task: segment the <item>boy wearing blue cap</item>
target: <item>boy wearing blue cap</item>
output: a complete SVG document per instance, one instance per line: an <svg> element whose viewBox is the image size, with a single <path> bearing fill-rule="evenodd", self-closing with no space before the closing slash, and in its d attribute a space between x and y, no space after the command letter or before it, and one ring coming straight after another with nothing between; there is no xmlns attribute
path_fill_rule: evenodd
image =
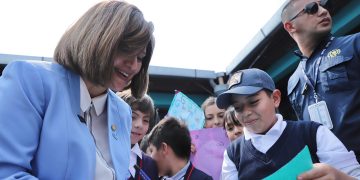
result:
<svg viewBox="0 0 360 180"><path fill-rule="evenodd" d="M305 146L309 147L312 160L315 164L313 169L298 176L298 179L333 178L338 179L353 179L353 177L360 178L360 166L356 159L355 155L352 151L348 151L345 147L332 133L329 129L315 122L309 121L285 121L281 114L276 114L276 110L279 106L281 98L281 92L277 89L271 77L265 72L259 69L253 68L239 71L232 75L229 81L229 86L228 90L218 96L216 103L218 107L224 109L230 106L235 108L237 118L244 127L244 135L233 142L227 149L224 154L224 159L222 169L222 179L262 179L277 171L298 154Z"/></svg>

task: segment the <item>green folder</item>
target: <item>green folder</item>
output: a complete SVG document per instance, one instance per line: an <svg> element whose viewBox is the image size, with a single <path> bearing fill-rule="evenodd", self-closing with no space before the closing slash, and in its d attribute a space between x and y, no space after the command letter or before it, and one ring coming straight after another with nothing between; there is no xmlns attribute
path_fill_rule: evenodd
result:
<svg viewBox="0 0 360 180"><path fill-rule="evenodd" d="M294 180L296 179L298 175L302 174L302 173L312 169L313 165L310 153L308 147L309 146L305 146L294 158L281 168L277 171L264 179L265 180Z"/></svg>

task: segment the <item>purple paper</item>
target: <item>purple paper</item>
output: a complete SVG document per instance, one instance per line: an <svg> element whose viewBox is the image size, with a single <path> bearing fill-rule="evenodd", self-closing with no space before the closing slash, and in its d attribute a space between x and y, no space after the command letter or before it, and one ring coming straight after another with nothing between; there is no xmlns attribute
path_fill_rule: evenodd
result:
<svg viewBox="0 0 360 180"><path fill-rule="evenodd" d="M226 136L226 131L222 128L206 128L208 129L195 130L190 132L191 134L192 142L196 148L196 153L191 155L191 160L195 167L212 176L214 180L219 180L220 178L223 159L223 155L225 150L229 144L229 140Z"/></svg>

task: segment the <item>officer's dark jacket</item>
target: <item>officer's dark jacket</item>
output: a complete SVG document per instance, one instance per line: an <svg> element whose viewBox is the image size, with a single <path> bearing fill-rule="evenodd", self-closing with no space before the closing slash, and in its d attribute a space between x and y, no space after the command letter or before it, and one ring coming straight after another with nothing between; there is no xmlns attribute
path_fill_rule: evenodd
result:
<svg viewBox="0 0 360 180"><path fill-rule="evenodd" d="M301 56L302 60L288 82L288 88L287 88L289 99L294 109L299 120L310 120L307 107L315 102L314 95L314 91L309 85L305 86L306 82L302 68L305 64L304 70L312 83L314 84L316 64L317 59L321 56L318 73L317 77L316 90L320 100L325 100L334 126L332 130L337 137L343 142L347 149L355 152L358 162L360 159L360 74L360 33L357 34L334 38L328 48L324 47L330 39L330 36L323 41L309 58ZM322 57L321 52L325 49Z"/></svg>

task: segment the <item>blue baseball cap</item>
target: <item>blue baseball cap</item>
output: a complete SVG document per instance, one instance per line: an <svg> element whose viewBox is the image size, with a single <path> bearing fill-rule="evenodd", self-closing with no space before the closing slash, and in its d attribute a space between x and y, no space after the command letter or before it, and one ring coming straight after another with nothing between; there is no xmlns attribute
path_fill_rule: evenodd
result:
<svg viewBox="0 0 360 180"><path fill-rule="evenodd" d="M222 93L217 97L216 102L217 106L221 109L225 109L226 108L232 104L231 99L232 94L245 95L251 95L256 93L263 89L267 89L271 91L275 91L275 84L271 77L264 71L256 68L252 68L250 69L246 69L238 71L233 74L228 81L228 90Z"/></svg>

